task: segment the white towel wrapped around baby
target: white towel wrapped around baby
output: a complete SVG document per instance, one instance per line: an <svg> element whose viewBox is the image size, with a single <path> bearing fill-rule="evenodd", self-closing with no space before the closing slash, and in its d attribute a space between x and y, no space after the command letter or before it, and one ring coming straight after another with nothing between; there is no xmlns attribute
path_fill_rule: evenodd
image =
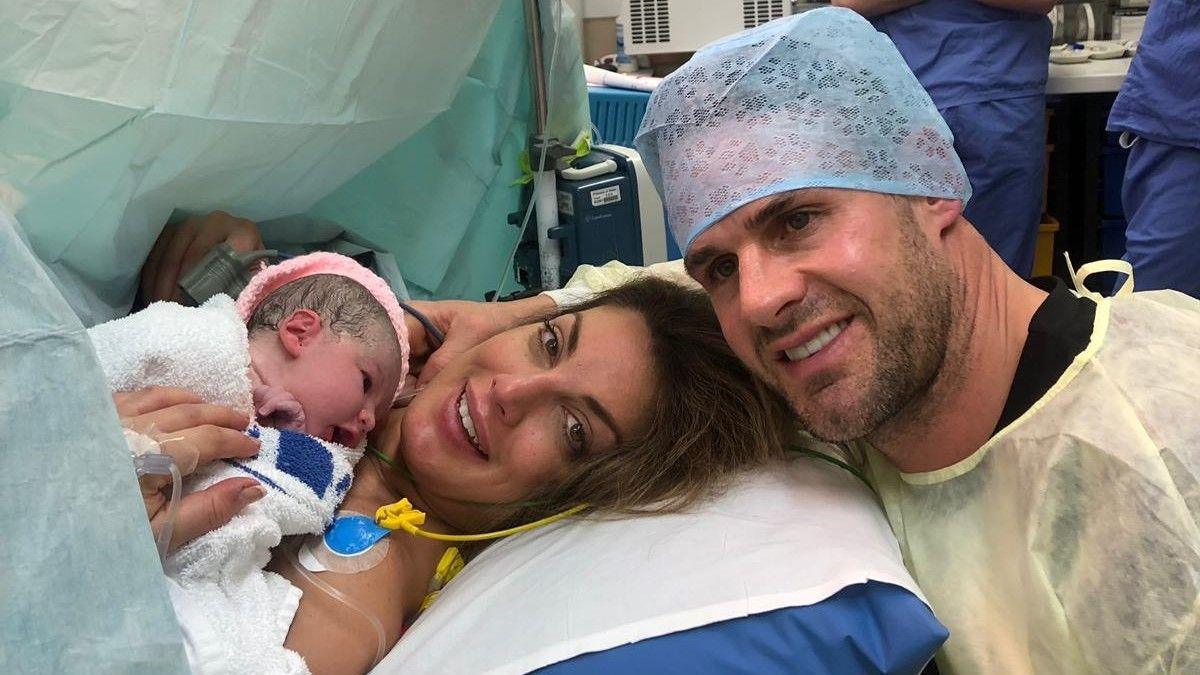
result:
<svg viewBox="0 0 1200 675"><path fill-rule="evenodd" d="M354 466L362 452L297 432L276 430L252 423L246 433L261 440L261 451L254 459L218 462L195 472L184 481L186 494L231 477L252 476L268 490L265 497L245 509L228 524L185 545L164 562L175 610L185 637L190 663L194 673L308 673L301 656L282 646L302 594L284 578L263 569L284 535L322 533L351 485ZM151 386L179 387L194 392L204 400L252 414L248 333L230 298L220 294L195 309L161 301L134 315L96 326L88 331L111 389L129 392Z"/></svg>

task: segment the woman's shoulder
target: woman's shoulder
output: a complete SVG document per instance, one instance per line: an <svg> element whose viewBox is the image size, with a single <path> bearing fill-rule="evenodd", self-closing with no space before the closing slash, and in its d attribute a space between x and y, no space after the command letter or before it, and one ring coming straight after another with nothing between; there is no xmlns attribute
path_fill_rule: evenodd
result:
<svg viewBox="0 0 1200 675"><path fill-rule="evenodd" d="M414 541L401 533L394 533L375 546L386 546L386 552L368 569L316 572L302 569L296 556L287 552L276 556L271 565L272 570L281 574L302 591L302 598L285 644L302 655L314 673L365 672L397 642L407 620L415 616L441 553L428 542Z"/></svg>

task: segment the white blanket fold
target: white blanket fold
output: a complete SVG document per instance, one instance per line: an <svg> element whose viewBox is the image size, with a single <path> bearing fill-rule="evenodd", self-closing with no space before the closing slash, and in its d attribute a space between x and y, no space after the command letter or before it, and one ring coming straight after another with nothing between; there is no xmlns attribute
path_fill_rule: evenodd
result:
<svg viewBox="0 0 1200 675"><path fill-rule="evenodd" d="M253 408L249 375L250 359L246 327L238 315L232 298L218 294L199 307L191 308L168 302L157 302L134 314L92 327L88 332L109 385L116 392L132 391L154 386L178 387L192 392L207 402L226 406L251 415Z"/></svg>

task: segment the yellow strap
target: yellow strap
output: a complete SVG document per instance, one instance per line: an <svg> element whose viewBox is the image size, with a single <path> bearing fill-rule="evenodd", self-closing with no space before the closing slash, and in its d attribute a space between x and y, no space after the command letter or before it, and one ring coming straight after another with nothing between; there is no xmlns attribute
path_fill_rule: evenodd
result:
<svg viewBox="0 0 1200 675"><path fill-rule="evenodd" d="M1127 279L1113 295L1115 297L1121 297L1132 294L1134 290L1134 276L1131 264L1122 260L1100 260L1085 264L1077 270L1073 266L1068 252L1064 252L1069 273L1073 284L1080 295L1087 295L1097 298L1102 297L1097 293L1089 290L1084 286L1084 282L1091 274L1103 272L1115 272L1125 274Z"/></svg>
<svg viewBox="0 0 1200 675"><path fill-rule="evenodd" d="M420 607L421 612L427 609L438 597L442 588L454 578L465 567L465 562L456 547L450 547L443 554L437 566L436 572L430 582Z"/></svg>
<svg viewBox="0 0 1200 675"><path fill-rule="evenodd" d="M466 565L457 547L450 547L444 553L438 564L434 577L434 582L438 584L439 588L443 586L455 577Z"/></svg>
<svg viewBox="0 0 1200 675"><path fill-rule="evenodd" d="M401 529L413 535L445 542L474 542L500 538L527 531L552 523L578 513L587 508L588 504L581 504L565 511L527 524L494 532L470 535L449 535L421 530L418 526L425 523L425 513L415 509L406 497L395 503L382 506L378 509L375 518L377 525L393 530Z"/></svg>
<svg viewBox="0 0 1200 675"><path fill-rule="evenodd" d="M533 173L528 149L523 149L518 156L518 167L523 174L511 183L512 186L527 184L533 182ZM574 141L570 145L575 151L572 159L583 157L590 153L592 145L590 128L579 131Z"/></svg>
<svg viewBox="0 0 1200 675"><path fill-rule="evenodd" d="M420 605L419 610L421 613L427 609L436 601L440 594L440 590L429 593L425 595Z"/></svg>

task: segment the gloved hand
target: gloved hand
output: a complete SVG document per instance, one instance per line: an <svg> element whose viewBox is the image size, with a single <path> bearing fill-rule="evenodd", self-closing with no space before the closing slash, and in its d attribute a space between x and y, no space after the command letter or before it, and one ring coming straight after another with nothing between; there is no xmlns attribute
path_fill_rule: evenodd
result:
<svg viewBox="0 0 1200 675"><path fill-rule="evenodd" d="M291 393L279 386L260 384L252 388L253 403L256 414L266 426L278 429L284 429L305 432L305 414L302 406Z"/></svg>

